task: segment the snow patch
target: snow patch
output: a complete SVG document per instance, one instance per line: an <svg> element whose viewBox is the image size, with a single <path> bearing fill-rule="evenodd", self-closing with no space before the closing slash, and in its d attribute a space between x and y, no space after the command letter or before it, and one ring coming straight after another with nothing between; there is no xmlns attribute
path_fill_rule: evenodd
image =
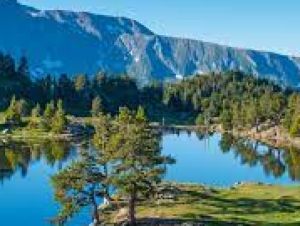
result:
<svg viewBox="0 0 300 226"><path fill-rule="evenodd" d="M62 17L60 13L57 11L51 11L50 13L54 20L59 23L65 23L65 21Z"/></svg>
<svg viewBox="0 0 300 226"><path fill-rule="evenodd" d="M184 78L184 76L180 74L176 74L175 77L175 78L179 80L183 80Z"/></svg>
<svg viewBox="0 0 300 226"><path fill-rule="evenodd" d="M28 13L31 17L38 18L47 18L47 16L46 11L40 10L42 11L28 11Z"/></svg>
<svg viewBox="0 0 300 226"><path fill-rule="evenodd" d="M135 57L134 60L135 62L139 62L140 60L140 58L139 57Z"/></svg>
<svg viewBox="0 0 300 226"><path fill-rule="evenodd" d="M100 33L97 29L93 24L91 18L84 14L85 13L81 13L77 15L79 16L78 17L76 21L79 26L80 27L85 31L99 38L99 39L101 38L101 34Z"/></svg>
<svg viewBox="0 0 300 226"><path fill-rule="evenodd" d="M206 72L200 69L198 70L197 70L196 74L200 75L204 75L205 73Z"/></svg>

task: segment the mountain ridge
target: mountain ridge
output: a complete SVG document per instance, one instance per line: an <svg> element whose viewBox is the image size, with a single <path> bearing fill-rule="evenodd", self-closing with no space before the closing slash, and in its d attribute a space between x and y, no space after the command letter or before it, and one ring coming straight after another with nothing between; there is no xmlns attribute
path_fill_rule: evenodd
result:
<svg viewBox="0 0 300 226"><path fill-rule="evenodd" d="M0 51L11 54L17 58L24 54L29 60L34 77L47 73L51 73L57 75L62 73L75 74L82 73L93 74L99 71L104 71L110 74L127 74L135 78L142 84L154 79L163 80L171 80L199 73L218 72L233 70L238 70L274 80L283 84L298 87L300 83L300 58L266 51L259 51L243 48L236 48L203 41L158 35L137 21L129 18L98 15L87 12L77 12L61 10L40 10L20 4L14 0L1 0L0 5Z"/></svg>

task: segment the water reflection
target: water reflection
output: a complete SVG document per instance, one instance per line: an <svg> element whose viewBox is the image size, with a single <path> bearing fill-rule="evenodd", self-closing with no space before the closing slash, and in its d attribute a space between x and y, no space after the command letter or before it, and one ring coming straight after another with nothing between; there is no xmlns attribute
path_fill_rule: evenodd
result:
<svg viewBox="0 0 300 226"><path fill-rule="evenodd" d="M281 178L287 171L291 180L296 181L300 181L300 151L293 147L282 149L276 148L262 144L257 141L253 141L248 139L236 138L229 134L224 134L219 142L220 150L225 154L229 152L233 152L236 158L240 159L240 163L243 165L247 165L251 167L262 166L265 174L274 176L276 178Z"/></svg>
<svg viewBox="0 0 300 226"><path fill-rule="evenodd" d="M210 141L213 145L216 141L218 144L217 152L222 155L233 155L236 162L241 165L247 166L250 168L262 168L264 172L265 176L272 176L275 178L282 178L286 173L291 181L300 181L300 150L292 147L283 149L276 148L262 144L256 141L246 139L236 138L229 134L225 134L221 136L215 133L199 132L184 132L191 136L196 136L198 140L205 143L205 150L208 151L215 147L210 147ZM6 143L0 147L0 184L11 178L15 174L19 172L25 178L31 165L39 161L43 160L47 166L53 167L56 166L58 170L62 168L64 163L71 159L75 159L79 149L84 149L95 148L90 146L90 142L85 142L79 146L72 143L64 142L51 142L49 141L40 143L28 142L23 142ZM169 134L177 136L182 140L182 130L171 129L169 130L161 131L160 136L163 137ZM196 158L200 153L190 153L196 156L191 158ZM162 150L166 151L172 155L172 150ZM199 158L199 166L202 160ZM187 142L183 140L181 143Z"/></svg>
<svg viewBox="0 0 300 226"><path fill-rule="evenodd" d="M229 133L223 134L218 138L217 133L206 131L199 131L195 133L191 131L184 131L172 128L163 131L162 135L174 135L180 138L183 134L187 134L191 138L195 135L199 141L204 141L204 151L210 151L215 147L210 147L210 142L213 143L217 140L218 144L217 150L224 155L234 155L234 159L239 162L240 165L247 166L251 168L262 168L266 177L271 176L275 178L280 178L287 174L290 180L296 182L300 182L300 150L294 147L287 147L283 149L277 148L263 144L257 141L244 138L238 138ZM199 160L199 164L201 164L201 160Z"/></svg>
<svg viewBox="0 0 300 226"><path fill-rule="evenodd" d="M251 140L235 138L229 134L221 135L217 133L189 132L173 131L161 131L163 154L176 158L176 164L168 167L166 179L181 182L193 182L221 186L229 186L238 181L250 181L277 184L289 184L300 183L300 151L294 148L278 149ZM41 143L27 142L20 142L6 143L0 147L0 210L1 225L21 225L25 222L29 225L49 225L49 222L45 220L57 214L58 208L57 204L53 199L53 191L50 184L50 177L72 160L78 158L77 153L88 151L94 149L88 140L80 144L56 142L45 142ZM87 225L90 221L90 213L88 208L69 225ZM22 210L16 219L15 215L16 209ZM28 179L21 178L20 175ZM31 211L36 209L40 211Z"/></svg>
<svg viewBox="0 0 300 226"><path fill-rule="evenodd" d="M15 173L19 172L24 178L28 173L28 171L31 165L38 161L44 160L47 165L53 167L57 164L58 170L62 168L63 164L72 157L75 157L76 152L70 143L64 142L52 142L48 141L46 142L38 143L24 142L21 141L17 142L13 142L7 143L0 148L0 183L4 183L5 180L9 180Z"/></svg>

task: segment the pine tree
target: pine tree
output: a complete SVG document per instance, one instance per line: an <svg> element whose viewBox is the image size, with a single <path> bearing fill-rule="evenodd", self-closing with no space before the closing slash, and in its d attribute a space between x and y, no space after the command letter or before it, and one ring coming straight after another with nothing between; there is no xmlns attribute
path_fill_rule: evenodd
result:
<svg viewBox="0 0 300 226"><path fill-rule="evenodd" d="M87 88L88 84L88 80L87 76L83 75L79 75L75 77L74 86L75 86L75 90L78 92L84 91Z"/></svg>
<svg viewBox="0 0 300 226"><path fill-rule="evenodd" d="M21 117L29 116L28 115L30 114L30 110L29 105L27 101L23 99L20 99L17 103L17 105L18 115L19 113Z"/></svg>
<svg viewBox="0 0 300 226"><path fill-rule="evenodd" d="M147 118L146 116L145 109L141 106L139 106L135 117L137 121L138 122L142 122L142 123L146 122Z"/></svg>
<svg viewBox="0 0 300 226"><path fill-rule="evenodd" d="M58 134L63 132L65 129L67 125L67 120L64 109L63 110L63 105L62 100L59 100L57 104L57 109L53 117L52 122L52 127L51 129L53 132Z"/></svg>
<svg viewBox="0 0 300 226"><path fill-rule="evenodd" d="M54 117L56 109L55 108L54 102L53 100L46 104L46 107L40 121L40 127L45 130L48 131L50 131L52 128L53 117Z"/></svg>
<svg viewBox="0 0 300 226"><path fill-rule="evenodd" d="M250 100L247 104L247 108L245 110L245 121L247 125L248 125L251 129L254 125L257 131L258 129L259 117L258 104L256 100Z"/></svg>
<svg viewBox="0 0 300 226"><path fill-rule="evenodd" d="M103 112L102 100L100 100L102 99L98 96L94 98L92 102L92 105L91 114L93 117L97 117L101 112Z"/></svg>
<svg viewBox="0 0 300 226"><path fill-rule="evenodd" d="M197 126L205 126L206 122L205 124L205 116L204 118L203 114L199 113L201 114L197 114L199 115L197 116L195 122Z"/></svg>
<svg viewBox="0 0 300 226"><path fill-rule="evenodd" d="M111 158L113 152L111 152L110 143L109 144L113 131L112 127L113 129L112 119L110 115L106 115L102 113L100 113L97 118L97 121L95 125L95 133L93 137L93 143L97 149L98 154L99 158L97 159L97 163L102 166L104 170L104 174L106 178L109 178L108 165ZM106 200L111 201L111 198L109 194L109 184L105 185L105 191L104 196Z"/></svg>
<svg viewBox="0 0 300 226"><path fill-rule="evenodd" d="M96 226L100 223L100 218L98 210L98 204L97 200L102 197L105 192L104 188L103 183L106 179L102 169L97 162L97 155L93 151L85 150L81 152L81 157L79 161L75 162L52 177L52 183L55 190L55 199L60 203L62 207L58 216L52 222L60 225L66 223L67 220L82 209L87 206L93 206L93 220Z"/></svg>
<svg viewBox="0 0 300 226"><path fill-rule="evenodd" d="M228 109L224 109L221 115L221 123L224 130L229 131L227 130L232 130L233 126L232 121L232 114Z"/></svg>
<svg viewBox="0 0 300 226"><path fill-rule="evenodd" d="M16 99L14 95L11 100L10 105L6 111L5 114L5 123L12 125L19 125L21 122L21 116L18 107L18 101L17 103Z"/></svg>
<svg viewBox="0 0 300 226"><path fill-rule="evenodd" d="M26 57L22 56L20 59L20 61L17 69L17 73L22 77L29 77L29 69L28 62Z"/></svg>
<svg viewBox="0 0 300 226"><path fill-rule="evenodd" d="M31 114L31 115L29 123L29 127L32 128L38 128L39 126L39 120L41 116L41 109L39 104L38 104L32 109Z"/></svg>
<svg viewBox="0 0 300 226"><path fill-rule="evenodd" d="M289 130L290 135L294 137L299 136L300 134L300 116L296 115L293 120Z"/></svg>
<svg viewBox="0 0 300 226"><path fill-rule="evenodd" d="M172 159L161 155L159 140L153 129L151 128L142 108L139 108L138 113L135 115L130 112L127 108L122 108L116 121L116 129L117 133L114 133L111 139L110 147L114 150L112 170L112 180L113 184L123 195L128 196L128 204L130 225L135 225L136 223L135 211L138 195L145 196L152 194L156 185L160 182L161 176L165 171L165 164L172 163Z"/></svg>
<svg viewBox="0 0 300 226"><path fill-rule="evenodd" d="M62 208L58 217L54 219L54 223L58 223L63 224L70 217L77 213L80 209L90 205L93 207L93 220L96 225L100 224L100 219L97 200L100 198L106 198L107 200L111 200L109 193L109 181L110 181L108 169L108 165L112 158L111 156L109 143L112 133L111 131L112 127L112 121L110 116L100 113L97 119L96 130L93 140L93 142L97 150L85 150L81 151L81 156L80 160L53 177L52 179L55 190L55 196L62 206Z"/></svg>
<svg viewBox="0 0 300 226"><path fill-rule="evenodd" d="M53 99L52 101L49 101L51 102L47 104L44 112L44 116L46 120L48 120L49 123L52 119L55 113L55 107Z"/></svg>

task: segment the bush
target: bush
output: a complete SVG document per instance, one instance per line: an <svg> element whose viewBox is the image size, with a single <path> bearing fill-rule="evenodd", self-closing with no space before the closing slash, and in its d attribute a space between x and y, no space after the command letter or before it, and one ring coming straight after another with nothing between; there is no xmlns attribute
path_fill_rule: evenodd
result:
<svg viewBox="0 0 300 226"><path fill-rule="evenodd" d="M21 115L19 111L19 106L18 102L17 102L15 97L14 96L11 100L10 105L6 111L4 120L6 124L13 125L17 125L21 124Z"/></svg>
<svg viewBox="0 0 300 226"><path fill-rule="evenodd" d="M201 114L199 114L196 119L195 121L196 125L201 126L205 125L205 119L203 115Z"/></svg>

